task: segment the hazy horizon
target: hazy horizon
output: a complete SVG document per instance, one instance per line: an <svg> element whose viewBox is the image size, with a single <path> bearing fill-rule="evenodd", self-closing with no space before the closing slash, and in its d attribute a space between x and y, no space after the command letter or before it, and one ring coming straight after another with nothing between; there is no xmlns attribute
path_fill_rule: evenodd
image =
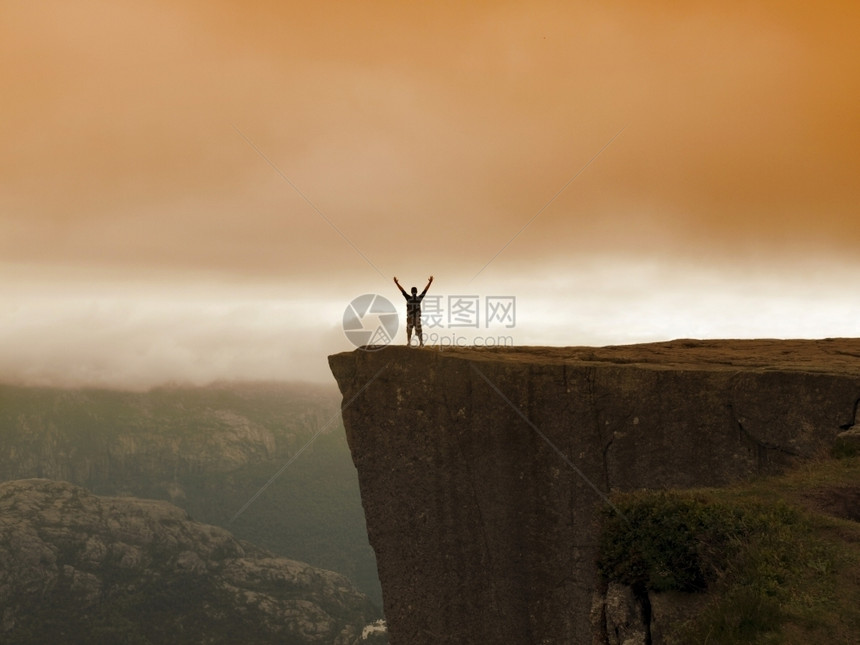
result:
<svg viewBox="0 0 860 645"><path fill-rule="evenodd" d="M698 1L681 7L657 0L580 5L551 2L408 5L392 2L299 4L186 0L129 5L88 0L78 3L6 3L0 11L0 133L0 382L144 388L166 382L202 384L221 379L332 382L325 356L353 348L340 329L343 312L353 297L378 292L403 310L392 276L420 289L432 273L434 296L516 297L516 325L510 328L436 329L445 334L508 334L516 345L607 345L683 338L809 338L856 336L860 187L860 47L855 36L860 6Z"/></svg>

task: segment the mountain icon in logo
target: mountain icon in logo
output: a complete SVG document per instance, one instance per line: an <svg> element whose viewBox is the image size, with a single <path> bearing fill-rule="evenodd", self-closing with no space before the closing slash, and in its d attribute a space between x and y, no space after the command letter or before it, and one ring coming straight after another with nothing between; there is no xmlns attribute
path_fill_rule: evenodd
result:
<svg viewBox="0 0 860 645"><path fill-rule="evenodd" d="M343 317L343 330L346 336L354 346L370 350L379 349L391 343L396 335L399 324L399 317L393 304L386 298L378 294L364 294L353 299L345 309Z"/></svg>

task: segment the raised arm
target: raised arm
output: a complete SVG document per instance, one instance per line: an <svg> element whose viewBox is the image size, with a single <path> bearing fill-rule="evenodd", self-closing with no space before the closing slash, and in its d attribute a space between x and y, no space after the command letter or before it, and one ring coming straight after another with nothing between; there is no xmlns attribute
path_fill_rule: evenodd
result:
<svg viewBox="0 0 860 645"><path fill-rule="evenodd" d="M428 278L428 282L421 294L422 298L425 295L430 286L434 279L432 275Z"/></svg>
<svg viewBox="0 0 860 645"><path fill-rule="evenodd" d="M394 281L397 286L403 295L404 297L408 297L407 293L406 292L400 284L397 278L395 277L394 276Z"/></svg>

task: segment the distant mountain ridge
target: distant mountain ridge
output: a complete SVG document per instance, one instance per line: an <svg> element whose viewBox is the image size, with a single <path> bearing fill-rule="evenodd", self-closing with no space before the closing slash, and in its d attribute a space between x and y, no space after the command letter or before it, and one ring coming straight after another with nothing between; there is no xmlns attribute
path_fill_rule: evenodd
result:
<svg viewBox="0 0 860 645"><path fill-rule="evenodd" d="M337 414L337 401L324 387L226 384L199 388L157 388L143 393L90 389L72 390L0 386L0 434L6 442L0 453L0 473L6 478L35 476L87 482L94 487L139 486L143 484L168 486L180 476L204 472L230 472L247 464L289 455L299 441L312 433Z"/></svg>

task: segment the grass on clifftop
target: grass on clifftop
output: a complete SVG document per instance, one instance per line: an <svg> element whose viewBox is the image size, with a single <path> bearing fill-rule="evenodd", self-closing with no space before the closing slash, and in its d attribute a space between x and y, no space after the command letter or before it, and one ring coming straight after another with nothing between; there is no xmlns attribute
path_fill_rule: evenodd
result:
<svg viewBox="0 0 860 645"><path fill-rule="evenodd" d="M860 456L811 463L781 477L767 478L729 488L688 491L644 491L614 495L614 502L627 518L629 524L613 513L605 514L598 568L605 580L625 583L641 590L656 592L673 590L706 594L708 601L701 613L683 625L676 625L671 643L756 644L860 643Z"/></svg>

